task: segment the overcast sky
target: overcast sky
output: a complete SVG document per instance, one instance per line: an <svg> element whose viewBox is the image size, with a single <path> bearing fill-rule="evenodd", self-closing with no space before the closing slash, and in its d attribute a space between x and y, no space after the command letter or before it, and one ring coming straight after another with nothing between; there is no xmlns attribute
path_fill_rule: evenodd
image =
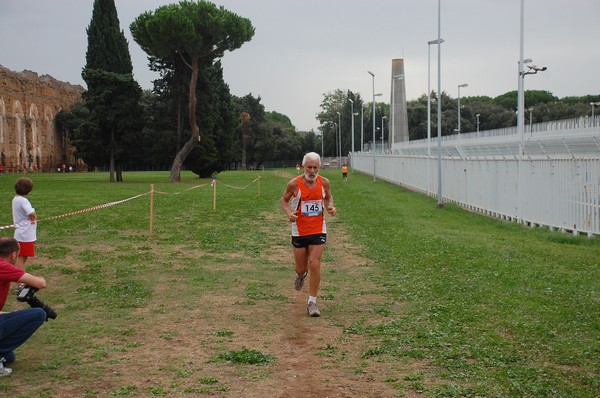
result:
<svg viewBox="0 0 600 398"><path fill-rule="evenodd" d="M438 38L438 0L216 0L216 4L251 20L256 32L252 40L223 57L224 78L234 96L259 95L267 111L276 111L287 115L298 130L318 129L316 118L324 94L339 89L360 93L366 102L372 99L372 80L367 71L375 72L375 91L383 93L383 101L389 101L392 58L404 58L407 100L413 100L427 92L428 41ZM469 83L461 92L461 97L479 95L496 96L516 89L520 39L520 0L441 0L442 72L442 90L457 98L458 84ZM525 90L547 90L559 97L600 94L600 0L525 0L524 58L532 58L534 64L548 67L548 71L525 77ZM14 71L31 70L41 75L48 74L59 80L86 86L81 77L87 46L86 30L92 16L93 0L0 0L0 64ZM115 0L121 26L129 42L135 78L143 88L150 89L157 75L148 70L146 55L130 36L129 25L141 13L177 1L159 0ZM431 46L431 88L437 89L437 49Z"/></svg>

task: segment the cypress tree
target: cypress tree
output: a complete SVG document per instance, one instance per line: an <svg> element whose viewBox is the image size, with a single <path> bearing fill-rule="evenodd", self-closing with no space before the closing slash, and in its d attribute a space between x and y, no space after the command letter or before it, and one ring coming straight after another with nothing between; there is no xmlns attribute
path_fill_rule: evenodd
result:
<svg viewBox="0 0 600 398"><path fill-rule="evenodd" d="M122 181L122 170L124 161L133 160L135 146L141 139L141 108L139 104L141 89L133 77L133 69L127 41L120 27L114 0L95 0L90 24L87 29L88 39L88 46L86 54L86 64L82 72L82 76L88 87L83 97L86 105L90 111L90 117L78 130L75 135L75 144L79 155L90 167L97 166L104 167L108 162L110 173L110 181L115 182L115 171L117 181Z"/></svg>

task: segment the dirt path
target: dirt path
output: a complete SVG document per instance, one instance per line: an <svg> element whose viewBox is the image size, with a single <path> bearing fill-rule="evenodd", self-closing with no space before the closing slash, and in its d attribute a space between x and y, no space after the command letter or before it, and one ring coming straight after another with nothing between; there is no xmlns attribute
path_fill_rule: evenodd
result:
<svg viewBox="0 0 600 398"><path fill-rule="evenodd" d="M328 242L323 259L321 288L319 294L320 318L309 318L306 313L307 285L299 292L293 290L294 268L291 244L280 240L257 258L242 260L239 253L222 254L218 256L231 256L231 261L216 259L205 253L182 252L191 259L205 258L225 281L215 289L201 287L197 301L187 302L178 296L182 282L174 271L160 272L151 302L144 307L132 311L130 319L119 327L103 330L101 320L73 313L89 326L88 346L82 347L77 363L62 363L51 385L40 387L52 397L102 397L125 396L148 397L163 396L172 397L189 396L261 398L265 397L296 398L358 397L363 398L414 396L409 392L398 393L394 386L405 375L414 371L414 365L397 360L385 362L363 357L364 352L374 349L364 328L391 321L386 315L401 316L402 305L390 302L368 276L375 271L369 261L359 255L361 248L351 242L342 224L333 219L328 222ZM214 360L220 352L253 350L275 358L266 365L250 365ZM277 211L265 216L265 226L273 236L288 236L289 226ZM155 254L165 259L178 258L180 249L169 247L170 253L154 248ZM14 377L12 381L21 392L28 387ZM200 272L198 278L211 276ZM32 359L24 357L24 364Z"/></svg>
<svg viewBox="0 0 600 398"><path fill-rule="evenodd" d="M256 398L260 397L303 398L351 397L374 398L395 396L394 381L407 372L406 365L399 362L383 363L362 358L363 353L372 348L364 334L348 332L352 325L364 326L388 321L374 309L388 304L368 277L373 270L368 261L360 256L360 248L350 243L342 226L334 220L329 222L328 243L324 257L319 303L322 313L321 318L309 318L306 313L307 283L299 293L293 289L294 269L291 245L274 245L260 257L265 264L264 272L252 273L254 265L232 265L232 272L247 276L236 286L207 293L191 318L177 319L177 307L167 314L160 314L153 325L154 330L145 337L135 361L123 361L135 367L113 371L125 378L114 385L139 385L139 375L147 373L146 385L165 386L173 372L189 372L192 376L177 381L180 385L177 389L210 396ZM227 350L238 351L244 349L255 350L274 357L274 361L266 366L213 362L215 354ZM284 236L290 232L278 213L266 215L266 224L273 234ZM266 297L251 299L247 297L248 286L259 286L258 292ZM199 385L198 380L215 379L215 385ZM155 367L162 358L168 358L169 366ZM172 340L164 341L169 332L175 336ZM402 311L398 305L393 311Z"/></svg>
<svg viewBox="0 0 600 398"><path fill-rule="evenodd" d="M327 252L324 261L319 303L322 313L321 318L311 318L306 315L307 283L300 293L292 289L293 273L292 247L274 247L266 254L271 261L279 262L288 265L290 277L285 280L281 288L291 300L283 311L268 321L273 323L273 334L269 340L267 351L277 357L277 361L269 367L270 379L251 392L247 390L238 392L245 397L279 397L283 398L302 397L392 397L394 393L391 383L385 381L389 364L374 367L361 359L362 350L366 348L364 338L358 334L345 333L344 329L355 323L372 322L373 308L382 297L363 293L377 289L365 278L371 270L367 260L359 256L359 249L345 239L348 235L336 221L329 221L329 228Z"/></svg>

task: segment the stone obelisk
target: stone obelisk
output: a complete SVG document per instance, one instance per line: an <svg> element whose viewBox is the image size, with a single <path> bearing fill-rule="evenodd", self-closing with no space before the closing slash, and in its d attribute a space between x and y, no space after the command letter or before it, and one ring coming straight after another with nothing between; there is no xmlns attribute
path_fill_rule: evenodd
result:
<svg viewBox="0 0 600 398"><path fill-rule="evenodd" d="M406 76L404 72L404 59L392 59L392 74L390 104L390 128L388 144L388 149L391 149L394 143L409 141L409 136L407 114L407 110L405 86Z"/></svg>

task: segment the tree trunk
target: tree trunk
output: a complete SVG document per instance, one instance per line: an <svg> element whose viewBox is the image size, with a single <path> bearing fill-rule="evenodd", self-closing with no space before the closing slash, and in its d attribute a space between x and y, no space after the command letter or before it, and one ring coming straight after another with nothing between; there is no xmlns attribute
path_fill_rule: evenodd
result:
<svg viewBox="0 0 600 398"><path fill-rule="evenodd" d="M115 150L114 137L114 125L111 129L110 150L109 171L109 181L111 182L115 182L115 167L114 154Z"/></svg>
<svg viewBox="0 0 600 398"><path fill-rule="evenodd" d="M245 171L247 167L246 162L246 147L248 134L250 117L249 113L245 112L242 112L241 118L242 124L242 152L241 169Z"/></svg>
<svg viewBox="0 0 600 398"><path fill-rule="evenodd" d="M196 93L197 81L199 69L199 54L193 54L191 61L192 71L191 76L189 96L189 116L191 131L191 137L177 154L173 162L171 170L170 182L178 182L181 180L180 171L184 161L200 141L199 129L197 125L196 116L196 101L197 103Z"/></svg>
<svg viewBox="0 0 600 398"><path fill-rule="evenodd" d="M176 144L176 152L179 152L181 149L181 144L183 132L183 128L182 95L183 95L182 91L183 91L179 85L177 96L177 121Z"/></svg>
<svg viewBox="0 0 600 398"><path fill-rule="evenodd" d="M116 166L116 176L117 182L123 182L122 167L121 163L119 162Z"/></svg>
<svg viewBox="0 0 600 398"><path fill-rule="evenodd" d="M198 139L192 136L183 146L176 156L173 162L171 171L170 182L180 182L180 171L184 161L187 157L198 144Z"/></svg>

